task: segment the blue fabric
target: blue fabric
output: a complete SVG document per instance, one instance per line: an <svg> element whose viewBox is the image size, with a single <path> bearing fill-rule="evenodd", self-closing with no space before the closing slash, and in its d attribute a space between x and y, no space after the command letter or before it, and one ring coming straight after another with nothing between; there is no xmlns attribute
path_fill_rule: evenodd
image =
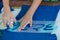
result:
<svg viewBox="0 0 60 40"><path fill-rule="evenodd" d="M13 32L3 31L3 35L2 40L57 40L56 35L52 35L49 33L29 33L21 32L19 33L15 32L17 33Z"/></svg>
<svg viewBox="0 0 60 40"><path fill-rule="evenodd" d="M2 40L57 40L57 38L55 34L51 35L53 34L47 33L31 33L19 32L20 33L16 32L13 32L3 31L3 35ZM33 20L37 20L38 22L38 20L42 21L46 20L44 21L55 21L59 8L59 6L41 6L43 5L39 6L35 13L33 17ZM27 11L30 7L30 6L23 5L22 8L21 12L20 12L16 18L18 20L22 18L26 13Z"/></svg>
<svg viewBox="0 0 60 40"><path fill-rule="evenodd" d="M2 2L0 0L0 12L1 14L1 10L3 6Z"/></svg>
<svg viewBox="0 0 60 40"><path fill-rule="evenodd" d="M42 6L39 6L35 13L33 17L33 20L37 20L44 21L55 21L59 8L58 10L58 6L46 6L40 5ZM29 6L23 5L22 8L21 12L17 15L16 19L18 20L22 18L26 13L29 9L31 7Z"/></svg>

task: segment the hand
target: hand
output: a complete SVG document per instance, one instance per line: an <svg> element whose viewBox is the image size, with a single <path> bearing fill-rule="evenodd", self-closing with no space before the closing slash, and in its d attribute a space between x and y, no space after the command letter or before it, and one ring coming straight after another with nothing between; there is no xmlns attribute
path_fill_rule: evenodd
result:
<svg viewBox="0 0 60 40"><path fill-rule="evenodd" d="M18 31L21 31L21 29L24 29L28 23L29 25L30 23L30 27L32 27L32 16L27 14L19 21L22 22L19 28L18 27Z"/></svg>
<svg viewBox="0 0 60 40"><path fill-rule="evenodd" d="M2 17L4 27L5 25L6 27L6 20L8 22L11 27L12 25L12 24L10 20L12 18L15 22L16 20L12 14L13 13L4 13Z"/></svg>

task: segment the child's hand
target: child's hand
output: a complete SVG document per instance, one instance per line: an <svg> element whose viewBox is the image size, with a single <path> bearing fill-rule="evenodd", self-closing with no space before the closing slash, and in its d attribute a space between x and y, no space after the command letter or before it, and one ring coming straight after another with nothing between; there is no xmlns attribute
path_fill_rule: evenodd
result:
<svg viewBox="0 0 60 40"><path fill-rule="evenodd" d="M12 24L10 20L12 18L15 22L16 20L12 14L13 13L4 13L2 17L4 27L5 25L6 27L6 21L9 22L10 26L12 26Z"/></svg>
<svg viewBox="0 0 60 40"><path fill-rule="evenodd" d="M18 31L22 31L20 30L25 28L27 24L31 24L29 25L32 26L32 16L27 14L19 21L22 22L19 28L18 27Z"/></svg>

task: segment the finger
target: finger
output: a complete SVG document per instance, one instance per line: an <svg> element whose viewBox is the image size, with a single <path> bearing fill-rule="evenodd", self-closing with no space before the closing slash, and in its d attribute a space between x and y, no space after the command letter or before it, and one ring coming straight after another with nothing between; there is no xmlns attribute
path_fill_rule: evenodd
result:
<svg viewBox="0 0 60 40"><path fill-rule="evenodd" d="M23 17L18 21L22 22L23 21Z"/></svg>
<svg viewBox="0 0 60 40"><path fill-rule="evenodd" d="M4 26L6 26L6 20L4 20L2 21Z"/></svg>
<svg viewBox="0 0 60 40"><path fill-rule="evenodd" d="M23 29L24 29L28 23L29 22L22 22L19 28L20 32L22 28Z"/></svg>
<svg viewBox="0 0 60 40"><path fill-rule="evenodd" d="M7 22L6 17L2 17L2 23L5 27L6 25L6 20Z"/></svg>
<svg viewBox="0 0 60 40"><path fill-rule="evenodd" d="M10 21L10 18L8 18L7 21L8 22L10 27L14 24L11 23L14 23Z"/></svg>
<svg viewBox="0 0 60 40"><path fill-rule="evenodd" d="M27 24L23 25L23 23L18 30L19 31L20 31L25 28Z"/></svg>
<svg viewBox="0 0 60 40"><path fill-rule="evenodd" d="M16 20L17 19L13 18L14 22L16 22Z"/></svg>
<svg viewBox="0 0 60 40"><path fill-rule="evenodd" d="M12 27L13 26L13 22L9 22L9 26Z"/></svg>
<svg viewBox="0 0 60 40"><path fill-rule="evenodd" d="M30 22L30 27L32 27L32 19Z"/></svg>
<svg viewBox="0 0 60 40"><path fill-rule="evenodd" d="M16 21L15 17L12 17L12 18L14 21L15 23Z"/></svg>

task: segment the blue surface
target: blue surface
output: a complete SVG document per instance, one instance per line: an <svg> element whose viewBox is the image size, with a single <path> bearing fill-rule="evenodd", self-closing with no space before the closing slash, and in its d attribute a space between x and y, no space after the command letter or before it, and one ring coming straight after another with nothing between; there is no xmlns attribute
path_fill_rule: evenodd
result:
<svg viewBox="0 0 60 40"><path fill-rule="evenodd" d="M3 35L2 40L57 40L56 37L57 39L56 35L52 35L49 33L31 33L19 32L21 33L13 32L3 31ZM59 6L39 6L34 15L33 20L36 20L39 21L37 20L42 21L55 21L59 8ZM20 13L16 18L17 20L21 19L22 15L23 17L25 13L26 13L30 6L23 5L22 8L21 12Z"/></svg>
<svg viewBox="0 0 60 40"><path fill-rule="evenodd" d="M33 20L46 21L55 21L58 11L58 6L46 6L40 5L42 6L39 6L35 13L33 17ZM23 17L25 13L26 15L27 10L31 7L29 6L24 5L26 6L24 6L23 4L21 12L19 14L16 18L18 21L21 17L22 19L22 15Z"/></svg>
<svg viewBox="0 0 60 40"><path fill-rule="evenodd" d="M2 40L56 40L56 36L54 35L49 34L51 33L24 33L20 32L22 33L18 33L5 31L4 32Z"/></svg>

